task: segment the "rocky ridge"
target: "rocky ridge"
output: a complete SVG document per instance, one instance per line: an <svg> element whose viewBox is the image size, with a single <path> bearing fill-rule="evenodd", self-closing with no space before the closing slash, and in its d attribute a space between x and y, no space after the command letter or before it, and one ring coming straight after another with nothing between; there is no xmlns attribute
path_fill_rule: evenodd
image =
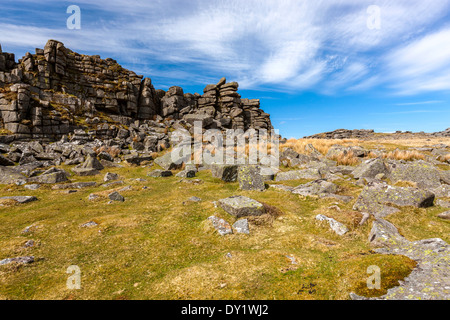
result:
<svg viewBox="0 0 450 320"><path fill-rule="evenodd" d="M143 126L147 127L147 134L164 132L165 128L181 126L189 129L195 121L201 121L204 128L227 129L271 129L270 115L262 111L259 99L242 99L237 92L239 84L235 82L227 83L224 77L216 84L206 85L203 94L184 93L182 87L174 86L167 91L154 89L150 78L146 78L122 67L113 58L102 59L97 55L90 56L79 54L65 47L63 43L50 39L43 49L36 49L35 54L28 53L16 63L14 54L0 51L0 114L1 144L19 140L35 140L56 141L67 135L79 140L126 138L142 135L135 130Z"/></svg>

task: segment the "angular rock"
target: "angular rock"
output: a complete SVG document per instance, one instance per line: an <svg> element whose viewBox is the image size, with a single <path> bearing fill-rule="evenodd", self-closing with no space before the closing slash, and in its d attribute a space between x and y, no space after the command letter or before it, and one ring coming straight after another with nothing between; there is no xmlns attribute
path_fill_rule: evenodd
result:
<svg viewBox="0 0 450 320"><path fill-rule="evenodd" d="M401 164L394 163L391 167L391 171L389 175L390 180L394 183L401 181L410 181L416 183L418 188L429 189L436 188L440 186L441 182L440 174L440 170L431 164L421 160L413 163Z"/></svg>
<svg viewBox="0 0 450 320"><path fill-rule="evenodd" d="M218 178L226 182L235 182L237 179L239 165L215 164L212 164L211 167L211 172L213 177Z"/></svg>
<svg viewBox="0 0 450 320"><path fill-rule="evenodd" d="M6 265L14 262L22 264L28 264L33 263L35 259L34 258L33 256L24 256L22 257L10 258L4 259L0 261L0 265Z"/></svg>
<svg viewBox="0 0 450 320"><path fill-rule="evenodd" d="M316 169L312 168L314 169L309 169L293 171L281 172L277 174L275 181L284 181L293 180L308 179L315 180L320 179L323 177L320 173L319 169Z"/></svg>
<svg viewBox="0 0 450 320"><path fill-rule="evenodd" d="M23 204L39 200L36 197L32 196L6 196L4 197L0 197L0 200L13 200L19 203Z"/></svg>
<svg viewBox="0 0 450 320"><path fill-rule="evenodd" d="M259 216L266 213L266 209L265 209L264 205L257 201L244 196L233 196L228 198L219 200L218 202L222 209L228 213L239 218L246 216Z"/></svg>
<svg viewBox="0 0 450 320"><path fill-rule="evenodd" d="M153 177L169 177L173 175L172 171L168 170L164 170L156 169L148 173L148 176Z"/></svg>
<svg viewBox="0 0 450 320"><path fill-rule="evenodd" d="M293 194L297 194L305 196L312 196L324 194L333 194L337 192L338 188L338 186L331 182L330 182L323 180L317 180L304 184L295 187L292 191Z"/></svg>
<svg viewBox="0 0 450 320"><path fill-rule="evenodd" d="M435 195L428 191L415 188L410 188L394 187L384 184L376 184L378 185L365 187L359 196L353 208L353 210L370 213L378 217L382 217L396 212L399 210L391 206L411 206L419 208L424 208L433 206L435 197Z"/></svg>
<svg viewBox="0 0 450 320"><path fill-rule="evenodd" d="M401 244L407 241L404 237L400 235L397 228L391 223L383 219L376 219L373 223L371 231L369 235L369 241L372 245L379 246L388 246Z"/></svg>
<svg viewBox="0 0 450 320"><path fill-rule="evenodd" d="M446 212L441 213L436 217L438 217L445 220L450 220L450 211L446 211Z"/></svg>
<svg viewBox="0 0 450 320"><path fill-rule="evenodd" d="M222 219L215 216L211 216L207 219L211 221L214 227L219 233L220 235L224 236L228 234L232 234L233 232L231 227L229 223Z"/></svg>
<svg viewBox="0 0 450 320"><path fill-rule="evenodd" d="M154 162L164 169L167 170L177 170L181 168L183 164L184 163L189 161L191 157L191 155L186 155L181 157L174 152L169 152L164 155L155 159Z"/></svg>
<svg viewBox="0 0 450 320"><path fill-rule="evenodd" d="M345 235L349 230L345 225L339 222L332 218L327 217L323 215L320 214L316 216L316 220L323 221L327 221L329 224L331 229L337 234L341 236Z"/></svg>
<svg viewBox="0 0 450 320"><path fill-rule="evenodd" d="M99 171L104 169L104 167L96 157L97 156L91 155L93 154L88 154L87 158L83 164L72 169L72 171L78 175L83 176L87 176L96 175L100 173Z"/></svg>
<svg viewBox="0 0 450 320"><path fill-rule="evenodd" d="M265 189L264 179L262 177L260 173L261 170L259 166L246 165L238 167L238 174L237 179L239 183L239 187L241 190L245 190L264 191Z"/></svg>
<svg viewBox="0 0 450 320"><path fill-rule="evenodd" d="M14 166L15 164L14 162L7 158L2 155L0 155L0 166Z"/></svg>
<svg viewBox="0 0 450 320"><path fill-rule="evenodd" d="M106 182L117 180L119 179L119 175L117 173L113 173L109 172L105 174L103 181Z"/></svg>
<svg viewBox="0 0 450 320"><path fill-rule="evenodd" d="M124 202L125 200L125 198L116 191L108 195L108 198L113 201Z"/></svg>
<svg viewBox="0 0 450 320"><path fill-rule="evenodd" d="M248 234L250 233L249 228L248 220L246 219L240 219L233 224L233 229L238 233Z"/></svg>
<svg viewBox="0 0 450 320"><path fill-rule="evenodd" d="M352 173L352 174L355 179L364 178L374 178L379 174L383 174L387 175L389 172L387 167L382 159L371 159L364 162L357 167Z"/></svg>

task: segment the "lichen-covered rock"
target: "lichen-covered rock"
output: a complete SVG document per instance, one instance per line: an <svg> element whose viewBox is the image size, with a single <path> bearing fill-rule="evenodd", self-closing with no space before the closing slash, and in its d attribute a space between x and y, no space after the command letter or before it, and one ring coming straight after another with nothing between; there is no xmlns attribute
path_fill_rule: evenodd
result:
<svg viewBox="0 0 450 320"><path fill-rule="evenodd" d="M378 184L365 187L359 196L353 208L353 209L357 211L370 213L378 217L383 217L398 211L394 206L411 206L419 208L424 208L433 206L435 197L435 195L428 191L415 188L409 188L395 187L385 184Z"/></svg>
<svg viewBox="0 0 450 320"><path fill-rule="evenodd" d="M316 216L316 220L321 221L327 221L329 224L331 229L337 234L341 236L345 235L349 230L345 225L339 222L332 218L327 217L323 215L320 214Z"/></svg>
<svg viewBox="0 0 450 320"><path fill-rule="evenodd" d="M338 188L338 186L331 182L326 181L319 179L321 180L316 180L308 183L300 185L294 188L292 191L293 194L297 194L305 196L315 196L323 194L333 194L337 192Z"/></svg>
<svg viewBox="0 0 450 320"><path fill-rule="evenodd" d="M20 257L10 258L4 259L0 261L0 265L6 265L11 263L28 264L32 263L35 261L34 256L22 256L24 257Z"/></svg>
<svg viewBox="0 0 450 320"><path fill-rule="evenodd" d="M13 184L19 181L25 181L26 177L14 167L6 167L0 166L0 184Z"/></svg>
<svg viewBox="0 0 450 320"><path fill-rule="evenodd" d="M440 170L433 165L424 161L420 160L413 163L409 163L405 164L395 163L391 165L391 171L389 177L392 183L395 183L399 181L410 181L416 183L418 188L427 189L438 188L441 184L441 175Z"/></svg>
<svg viewBox="0 0 450 320"><path fill-rule="evenodd" d="M218 178L226 182L235 182L237 179L239 166L234 164L230 165L224 164L212 164L211 167L211 172L213 177Z"/></svg>
<svg viewBox="0 0 450 320"><path fill-rule="evenodd" d="M364 178L374 178L379 174L383 174L387 175L389 173L388 169L386 165L382 159L371 159L364 162L357 167L352 173L352 174L355 179Z"/></svg>
<svg viewBox="0 0 450 320"><path fill-rule="evenodd" d="M222 209L228 213L239 218L246 216L259 216L267 212L264 205L257 201L244 196L233 196L228 198L219 200L218 202Z"/></svg>
<svg viewBox="0 0 450 320"><path fill-rule="evenodd" d="M238 175L237 179L239 183L239 188L242 190L246 190L265 191L265 186L264 181L260 173L261 169L259 166L245 165L239 167L238 171Z"/></svg>
<svg viewBox="0 0 450 320"><path fill-rule="evenodd" d="M156 169L148 173L148 176L153 177L169 177L173 175L172 171L168 170L164 170Z"/></svg>
<svg viewBox="0 0 450 320"><path fill-rule="evenodd" d="M4 196L6 197L1 197L0 200L12 200L22 204L31 202L39 200L36 197L32 196Z"/></svg>
<svg viewBox="0 0 450 320"><path fill-rule="evenodd" d="M446 211L446 212L441 213L436 217L446 220L450 220L450 211Z"/></svg>
<svg viewBox="0 0 450 320"><path fill-rule="evenodd" d="M113 201L124 202L125 200L125 198L116 191L108 195L108 198Z"/></svg>
<svg viewBox="0 0 450 320"><path fill-rule="evenodd" d="M233 229L238 233L248 234L250 233L249 228L248 220L246 219L240 219L233 224Z"/></svg>
<svg viewBox="0 0 450 320"><path fill-rule="evenodd" d="M380 218L381 219L376 219L373 223L371 231L369 235L369 241L372 245L377 246L382 246L397 245L403 243L407 241L404 237L400 235L397 228L391 223L385 220Z"/></svg>
<svg viewBox="0 0 450 320"><path fill-rule="evenodd" d="M292 180L309 179L314 180L323 178L322 177L322 176L319 169L313 168L309 169L299 170L293 171L281 172L276 175L275 181L285 181Z"/></svg>
<svg viewBox="0 0 450 320"><path fill-rule="evenodd" d="M68 181L67 174L64 170L53 168L51 169L50 169L38 176L30 178L27 179L27 182L39 183L44 184L53 184Z"/></svg>
<svg viewBox="0 0 450 320"><path fill-rule="evenodd" d="M169 152L164 155L155 159L154 162L164 169L167 170L176 170L181 168L183 164L184 163L189 161L191 156L189 155L184 156L180 156L176 155L177 154L173 152Z"/></svg>
<svg viewBox="0 0 450 320"><path fill-rule="evenodd" d="M411 242L406 239L399 234L397 228L390 223L381 219L377 219L374 223L369 240L373 243L383 247L375 250L376 253L403 255L417 262L417 265L408 277L402 280L399 285L388 290L387 294L378 298L367 298L351 293L350 298L354 300L446 300L450 299L450 275L449 271L450 265L450 247L446 242L441 239L428 239Z"/></svg>
<svg viewBox="0 0 450 320"><path fill-rule="evenodd" d="M207 219L210 220L212 222L213 226L218 232L220 235L224 236L228 234L232 234L233 232L231 227L229 223L222 219L215 216L211 216Z"/></svg>
<svg viewBox="0 0 450 320"><path fill-rule="evenodd" d="M77 174L77 175L84 176L96 175L100 173L101 172L99 171L104 169L104 167L100 162L95 155L89 153L84 163L72 169L73 172Z"/></svg>

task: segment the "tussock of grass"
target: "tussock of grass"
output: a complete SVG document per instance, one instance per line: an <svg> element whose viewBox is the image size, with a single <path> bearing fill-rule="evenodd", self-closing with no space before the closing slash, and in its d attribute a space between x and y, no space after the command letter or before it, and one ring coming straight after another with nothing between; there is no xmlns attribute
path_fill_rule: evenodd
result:
<svg viewBox="0 0 450 320"><path fill-rule="evenodd" d="M387 159L398 160L410 161L417 160L425 160L425 155L417 151L413 150L398 150L398 149L385 154L383 154L383 158Z"/></svg>
<svg viewBox="0 0 450 320"><path fill-rule="evenodd" d="M349 152L343 152L331 158L331 160L333 160L337 162L337 165L341 165L352 166L356 165L360 163L360 159L354 155L355 154L351 151Z"/></svg>
<svg viewBox="0 0 450 320"><path fill-rule="evenodd" d="M284 144L280 145L280 150L284 150L286 148L291 148L298 153L303 154L307 154L306 150L306 146L309 144L313 145L313 147L319 151L322 155L326 155L329 149L334 145L339 144L345 146L354 146L358 144L358 140L354 139L335 140L333 139L288 139Z"/></svg>

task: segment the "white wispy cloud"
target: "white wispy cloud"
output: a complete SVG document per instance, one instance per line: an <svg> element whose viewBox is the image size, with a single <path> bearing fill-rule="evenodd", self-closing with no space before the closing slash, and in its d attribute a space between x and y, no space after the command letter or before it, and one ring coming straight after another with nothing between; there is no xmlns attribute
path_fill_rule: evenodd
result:
<svg viewBox="0 0 450 320"><path fill-rule="evenodd" d="M309 89L330 94L366 90L378 86L387 86L397 92L407 94L450 89L450 29L436 30L434 24L449 12L450 0L434 0L432 4L421 0L336 0L332 1L282 0L194 0L187 2L179 0L126 1L112 0L87 1L80 0L76 2L82 8L82 30L67 30L62 22L57 26L40 25L38 21L28 22L12 16L0 23L2 34L0 38L4 50L9 47L42 47L48 38L60 40L73 50L95 52L109 56L136 68L139 73L148 72L150 77L175 79L180 82L215 79L224 75L239 82L243 89L269 88L277 91L296 91ZM375 4L381 8L381 29L370 30L367 26L367 7ZM50 9L47 15L49 21L64 21L66 13L51 10L52 6L61 1L49 0L42 10ZM32 4L32 0L16 0L18 6Z"/></svg>

